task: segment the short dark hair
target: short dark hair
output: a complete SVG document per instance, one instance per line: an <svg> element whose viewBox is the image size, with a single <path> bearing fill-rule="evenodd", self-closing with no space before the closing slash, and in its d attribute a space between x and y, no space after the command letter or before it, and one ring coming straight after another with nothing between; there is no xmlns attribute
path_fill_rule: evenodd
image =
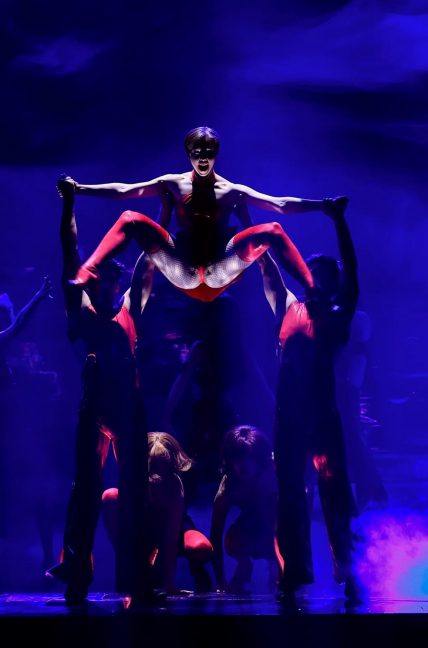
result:
<svg viewBox="0 0 428 648"><path fill-rule="evenodd" d="M221 454L223 465L223 472L226 474L233 472L233 462L244 457L250 457L255 460L260 469L266 468L272 461L272 452L271 445L267 438L255 427L250 425L240 425L228 431L224 437L221 449Z"/></svg>
<svg viewBox="0 0 428 648"><path fill-rule="evenodd" d="M188 132L185 137L184 143L186 151L189 154L192 149L197 145L203 144L206 146L208 145L214 149L217 155L220 145L220 141L218 133L214 130L206 126L201 126L196 128L195 128Z"/></svg>
<svg viewBox="0 0 428 648"><path fill-rule="evenodd" d="M306 258L306 263L310 270L315 270L318 268L322 268L327 271L331 273L334 277L338 279L340 272L341 268L340 263L336 258L323 254L312 254L307 260Z"/></svg>

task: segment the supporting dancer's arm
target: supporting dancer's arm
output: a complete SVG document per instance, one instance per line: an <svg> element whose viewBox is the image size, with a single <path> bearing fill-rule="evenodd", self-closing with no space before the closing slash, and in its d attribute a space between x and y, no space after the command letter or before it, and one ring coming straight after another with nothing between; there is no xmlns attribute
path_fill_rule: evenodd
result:
<svg viewBox="0 0 428 648"><path fill-rule="evenodd" d="M62 280L62 284L66 306L66 310L69 317L75 314L80 313L82 306L90 306L90 301L88 295L82 290L76 287L71 287L69 281L73 279L79 268L81 263L77 242L77 229L74 208L74 189L70 178L61 177L57 184L58 192L62 198L62 213L60 227L60 237L63 261Z"/></svg>
<svg viewBox="0 0 428 648"><path fill-rule="evenodd" d="M330 217L333 222L335 227L340 256L340 260L342 265L340 293L338 297L341 305L348 311L353 314L355 310L359 296L358 271L357 259L353 242L348 225L345 218L345 210L347 205L347 201L339 202L335 199L326 201L326 214Z"/></svg>
<svg viewBox="0 0 428 648"><path fill-rule="evenodd" d="M42 286L33 296L30 300L19 312L11 325L3 331L0 331L0 343L6 342L19 332L28 319L35 310L36 306L45 298L48 297L52 298L51 292L52 286L50 279L46 276L43 280Z"/></svg>
<svg viewBox="0 0 428 648"><path fill-rule="evenodd" d="M230 509L226 490L227 476L225 475L222 480L214 500L212 514L211 523L210 540L213 546L214 553L213 556L213 566L215 577L217 590L221 591L225 591L227 586L224 569L223 537L227 516Z"/></svg>
<svg viewBox="0 0 428 648"><path fill-rule="evenodd" d="M176 565L179 536L182 525L184 512L184 491L182 481L177 474L160 477L153 474L150 479L149 490L154 509L160 525L158 545L159 553L156 560L159 565L162 586L168 594L172 595L177 593L175 582Z"/></svg>
<svg viewBox="0 0 428 648"><path fill-rule="evenodd" d="M276 197L264 194L244 185L235 184L233 189L245 195L249 204L264 210L270 211L281 214L297 214L315 211L325 211L327 201L323 200L319 200L305 199L293 197ZM335 200L340 200L343 198L336 198Z"/></svg>

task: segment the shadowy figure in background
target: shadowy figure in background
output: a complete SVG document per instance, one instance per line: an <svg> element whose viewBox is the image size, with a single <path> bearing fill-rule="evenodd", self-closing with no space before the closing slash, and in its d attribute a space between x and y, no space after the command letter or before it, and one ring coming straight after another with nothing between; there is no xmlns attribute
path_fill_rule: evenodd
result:
<svg viewBox="0 0 428 648"><path fill-rule="evenodd" d="M273 592L277 579L278 569L275 557L274 541L277 500L277 486L271 447L267 439L254 427L242 425L229 431L224 438L221 452L224 474L215 497L213 506L210 538L214 548L214 567L217 590L244 594L251 580L253 560L263 559L269 562L269 589ZM225 552L237 561L235 572L228 583L226 579L224 567L223 535ZM240 515L227 529L224 536L228 515L233 507L237 507Z"/></svg>
<svg viewBox="0 0 428 648"><path fill-rule="evenodd" d="M36 306L46 297L52 298L51 291L52 288L50 279L46 276L43 280L41 288L37 291L26 305L14 317L13 305L7 293L0 294L0 371L1 386L6 386L10 381L10 372L8 369L6 356L10 342L22 329L36 309Z"/></svg>
<svg viewBox="0 0 428 648"><path fill-rule="evenodd" d="M60 232L63 257L63 272L62 279L68 322L69 340L83 343L85 358L82 378L83 384L82 396L77 427L75 476L68 507L64 538L62 561L48 572L67 583L65 597L68 604L78 604L85 600L93 574L92 555L93 542L101 505L102 490L102 470L111 442L118 463L119 497L118 508L119 528L116 546L116 590L130 595L136 604L142 597L151 595L148 548L145 544L145 512L147 501L147 438L135 357L136 325L150 293L152 274L146 272L146 260L141 256L136 265L130 289L119 299L120 279L124 266L112 259L100 267L100 280L89 287L87 291L70 286L69 280L74 276L80 264L77 242L77 231L74 212L74 189L66 177L58 182L58 190L63 199L63 206Z"/></svg>
<svg viewBox="0 0 428 648"><path fill-rule="evenodd" d="M186 438L177 433L176 427L171 425L165 426L167 401L172 387L181 371L188 356L192 340L186 329L189 316L188 310L190 301L194 302L178 291L162 277L159 273L155 272L153 289L145 310L138 332L137 355L142 391L144 397L147 425L150 430L168 430L186 446ZM179 421L186 415L180 410Z"/></svg>
<svg viewBox="0 0 428 648"><path fill-rule="evenodd" d="M8 535L9 503L9 498L6 494L6 485L9 480L6 476L10 471L8 459L8 435L16 432L11 425L11 404L13 400L14 377L8 362L8 356L12 342L27 324L39 304L46 298L52 298L51 291L51 283L49 278L45 277L40 288L23 308L14 316L13 305L7 293L0 294L0 415L1 419L0 434L0 538L4 538Z"/></svg>
<svg viewBox="0 0 428 648"><path fill-rule="evenodd" d="M165 411L165 423L168 429L173 429L196 462L191 481L192 498L197 493L199 484L210 482L217 483L220 465L220 448L222 440L227 430L238 423L239 417L232 395L232 388L239 381L244 369L244 363L239 335L240 325L236 304L227 295L222 295L215 302L208 304L193 304L188 311L188 323L185 336L193 341L169 394Z"/></svg>
<svg viewBox="0 0 428 648"><path fill-rule="evenodd" d="M165 590L169 596L180 592L176 587L176 560L178 556L186 557L198 591L208 591L210 587L210 578L204 567L205 562L211 560L213 550L210 542L195 526L192 520L186 513L185 491L182 479L183 474L191 469L192 462L174 437L166 432L150 432L148 438L149 506L146 533L151 552L151 564L155 573L155 586ZM110 488L103 493L103 518L111 543L116 547L118 530L118 489Z"/></svg>
<svg viewBox="0 0 428 648"><path fill-rule="evenodd" d="M361 513L368 505L385 505L388 499L387 493L384 486L368 441L364 436L364 427L362 423L362 414L363 410L362 393L367 369L368 355L368 345L371 335L371 323L368 314L361 309L357 309L352 322L349 341L339 357L336 366L337 401L342 420L351 481L355 484L355 494L358 507Z"/></svg>
<svg viewBox="0 0 428 648"><path fill-rule="evenodd" d="M60 408L63 396L58 373L46 367L46 361L36 342L27 339L14 347L9 357L9 364L13 373L15 385L14 395L16 404L13 410L12 418L17 442L10 449L10 463L13 468L9 480L14 500L14 506L16 513L14 522L16 539L14 544L18 547L29 534L28 522L36 525L42 551L42 575L54 560L54 536L55 528L62 506L61 496L64 492L65 482L61 470L64 466L57 466L56 455L61 452L58 430L61 418Z"/></svg>
<svg viewBox="0 0 428 648"><path fill-rule="evenodd" d="M350 519L357 513L349 479L341 421L336 403L335 364L338 353L347 343L359 293L356 255L344 214L347 203L346 197L326 202L326 212L334 223L341 259L341 268L335 259L322 255L314 255L307 262L315 281L317 292L313 299L301 303L285 288L277 266L269 257L265 257L265 291L277 318L282 322L279 333L281 354L277 396L277 411L275 435L275 459L278 481L279 497L277 530L279 550L285 562L278 595L285 605L295 606L295 592L301 585L313 582L313 574L309 510L305 485L305 473L308 457L312 460L318 475L318 488L333 557L335 579L340 583L345 582L345 595L349 604L359 602L361 594L353 567L353 539Z"/></svg>
<svg viewBox="0 0 428 648"><path fill-rule="evenodd" d="M209 484L217 488L221 460L220 447L226 432L243 420L254 420L258 408L264 411L271 407L273 396L255 360L252 349L245 346L243 341L242 326L238 305L227 292L211 303L205 304L193 301L187 311L187 325L184 330L184 337L191 345L186 358L183 354L183 363L168 397L165 412L165 424L185 445L196 462L193 478L194 494L198 489L198 484ZM211 504L214 492L210 492L207 503Z"/></svg>

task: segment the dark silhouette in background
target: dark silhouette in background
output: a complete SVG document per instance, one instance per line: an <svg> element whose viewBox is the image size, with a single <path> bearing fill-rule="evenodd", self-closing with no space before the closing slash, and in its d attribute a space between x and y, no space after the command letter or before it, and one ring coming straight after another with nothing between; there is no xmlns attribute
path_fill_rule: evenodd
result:
<svg viewBox="0 0 428 648"><path fill-rule="evenodd" d="M15 493L18 485L14 482L12 464L14 444L10 441L20 434L20 430L15 419L17 411L22 414L26 409L22 400L26 394L16 390L15 379L8 356L12 351L11 346L13 341L28 324L37 307L43 299L51 297L51 280L45 276L41 287L15 317L12 303L7 293L0 294L0 415L1 419L0 440L0 538L6 538L10 530L11 506L16 507L16 499L7 495L6 491L10 489ZM35 438L30 440L21 438L21 443L40 442Z"/></svg>
<svg viewBox="0 0 428 648"><path fill-rule="evenodd" d="M336 379L337 401L343 425L344 437L351 481L355 484L355 495L358 508L361 513L368 505L377 506L386 504L388 497L372 451L370 447L370 427L379 423L369 418L367 410L367 396L364 402L364 385L367 371L368 357L368 346L371 335L371 323L368 314L361 309L357 309L352 320L348 342L338 358L336 365Z"/></svg>

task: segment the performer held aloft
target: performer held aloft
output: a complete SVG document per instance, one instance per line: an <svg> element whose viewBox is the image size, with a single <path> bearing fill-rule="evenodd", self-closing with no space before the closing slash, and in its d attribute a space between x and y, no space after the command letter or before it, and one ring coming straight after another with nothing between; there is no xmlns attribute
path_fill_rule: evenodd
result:
<svg viewBox="0 0 428 648"><path fill-rule="evenodd" d="M348 474L341 421L336 404L335 379L335 360L338 352L347 342L358 298L357 262L353 244L344 215L347 200L342 198L327 202L326 212L334 223L340 253L341 265L333 258L317 254L307 261L318 289L317 298L306 303L298 301L284 286L277 267L269 257L264 257L265 291L275 313L282 321L279 334L281 357L277 395L277 407L275 437L275 460L278 480L279 498L277 532L278 545L285 562L280 588L280 597L286 604L295 605L295 591L302 585L313 582L313 573L310 531L310 519L305 488L305 470L307 459L311 459L318 475L319 492L333 558L335 579L340 583L345 582L345 595L349 602L357 602L360 594L353 568L351 518L357 514Z"/></svg>
<svg viewBox="0 0 428 648"><path fill-rule="evenodd" d="M99 267L99 280L82 291L71 287L69 281L75 274L80 264L77 242L77 231L74 212L74 191L71 183L64 177L57 185L63 200L60 234L63 257L62 283L64 292L70 341L83 341L85 357L82 379L83 387L77 429L75 475L68 507L63 546L63 561L48 572L67 583L65 598L69 604L81 603L86 597L93 573L91 554L102 498L102 470L111 441L118 464L119 501L118 505L119 529L116 550L116 589L133 597L134 601L151 594L149 575L149 551L145 544L144 525L147 494L147 439L134 353L136 338L135 322L140 316L150 293L152 273L148 273L145 259L141 256L134 271L130 288L118 301L118 294L123 266L111 258Z"/></svg>
<svg viewBox="0 0 428 648"><path fill-rule="evenodd" d="M84 286L92 278L96 278L101 263L126 247L131 239L135 239L157 267L173 285L195 299L211 302L232 283L239 279L242 273L269 248L274 252L280 264L309 291L314 285L311 275L300 254L279 223L273 222L253 226L245 208L247 204L279 214L292 214L324 209L325 201L265 195L247 186L232 183L215 173L214 168L220 144L217 133L208 127L199 127L189 132L185 139L185 148L193 170L178 174L167 174L146 182L131 184L113 183L97 185L84 185L71 180L77 194L130 198L161 196L167 195L170 199L171 209L164 213L159 223L140 213L128 210L121 215L94 252L78 271L74 283ZM169 226L172 208L176 211L179 232L175 240L165 228ZM246 229L236 234L229 226L229 219L233 211Z"/></svg>

